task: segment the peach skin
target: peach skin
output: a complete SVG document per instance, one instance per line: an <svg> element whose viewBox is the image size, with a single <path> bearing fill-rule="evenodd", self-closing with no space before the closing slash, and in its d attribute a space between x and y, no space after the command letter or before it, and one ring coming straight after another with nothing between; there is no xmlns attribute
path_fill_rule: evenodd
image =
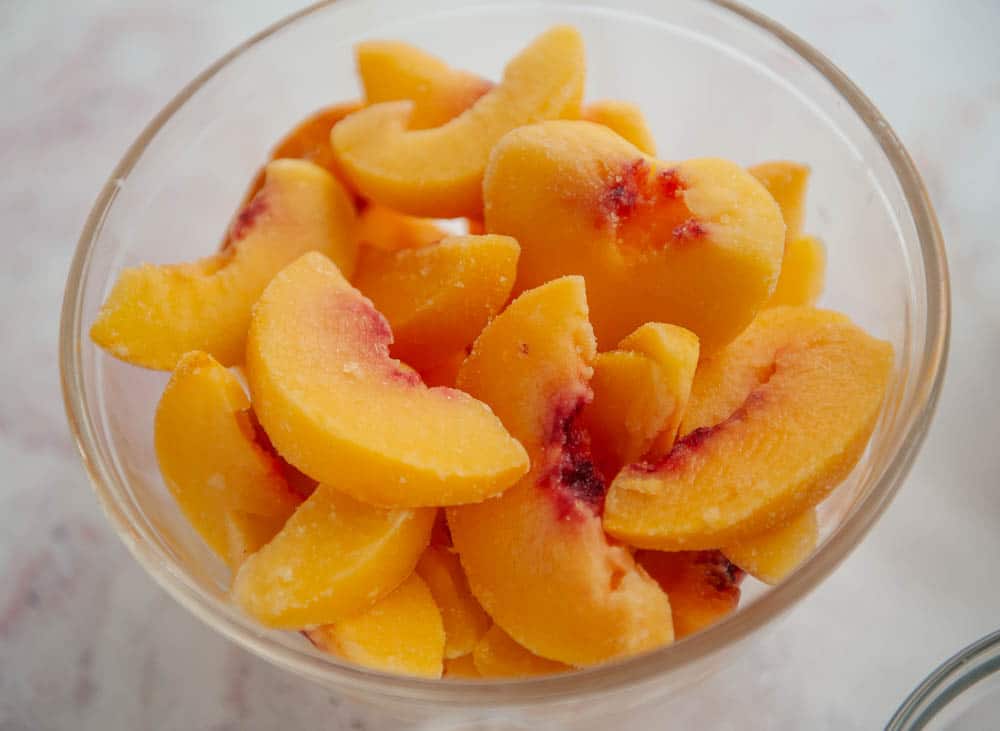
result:
<svg viewBox="0 0 1000 731"><path fill-rule="evenodd" d="M348 283L335 265L319 253L305 255L275 276L254 308L247 346L247 375L256 414L279 454L299 470L363 501L382 506L413 507L476 502L500 493L513 484L529 469L527 454L486 405L463 392L445 388L427 388L413 370L388 356L393 333L385 319L364 296Z"/></svg>
<svg viewBox="0 0 1000 731"><path fill-rule="evenodd" d="M491 149L506 132L519 126L547 119L578 117L584 81L584 49L578 31L566 26L557 26L544 33L509 63L500 82L463 113L441 126L420 130L407 129L413 110L413 102L392 102L373 105L344 119L334 127L331 138L338 164L353 186L368 198L411 215L445 218L462 217L480 218L482 207L482 178Z"/></svg>

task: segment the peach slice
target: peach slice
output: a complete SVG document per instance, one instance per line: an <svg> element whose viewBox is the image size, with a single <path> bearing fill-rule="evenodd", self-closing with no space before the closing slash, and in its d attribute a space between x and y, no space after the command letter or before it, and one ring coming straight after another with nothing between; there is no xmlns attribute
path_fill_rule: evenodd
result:
<svg viewBox="0 0 1000 731"><path fill-rule="evenodd" d="M184 514L209 546L235 570L246 556L255 551L277 533L301 501L282 476L278 460L258 443L250 410L250 402L236 377L205 352L191 352L181 358L159 402L154 423L154 444L161 472L167 485Z"/></svg>
<svg viewBox="0 0 1000 731"><path fill-rule="evenodd" d="M605 530L633 546L665 550L689 550L723 546L772 529L818 503L847 476L860 457L873 430L888 383L893 361L891 345L868 335L842 315L820 310L781 307L763 310L751 326L725 349L700 363L681 429L683 436L662 460L631 465L619 472L608 493L604 518Z"/></svg>
<svg viewBox="0 0 1000 731"><path fill-rule="evenodd" d="M635 559L660 585L670 598L675 635L678 640L699 631L723 618L736 609L741 595L740 584L743 578L743 572L718 551L684 551L676 552L638 551Z"/></svg>
<svg viewBox="0 0 1000 731"><path fill-rule="evenodd" d="M413 102L413 112L408 121L410 129L422 129L440 126L463 112L493 87L493 83L469 72L454 69L434 56L403 41L363 41L355 47L356 62L368 105L394 101L409 100Z"/></svg>
<svg viewBox="0 0 1000 731"><path fill-rule="evenodd" d="M534 654L520 645L495 623L483 636L477 644L472 656L474 668L480 677L492 678L501 677L522 677L546 675L570 671L571 667L562 663L544 658Z"/></svg>
<svg viewBox="0 0 1000 731"><path fill-rule="evenodd" d="M491 621L472 594L457 555L446 547L431 545L426 550L418 563L416 571L427 584L441 613L446 639L444 653L445 659L453 659L471 653L479 639L490 626Z"/></svg>
<svg viewBox="0 0 1000 731"><path fill-rule="evenodd" d="M779 278L774 291L768 301L767 306L777 306L784 305L797 306L814 304L823 291L825 270L825 250L822 243L813 237L801 236L786 243L784 256Z"/></svg>
<svg viewBox="0 0 1000 731"><path fill-rule="evenodd" d="M482 178L491 149L506 132L519 126L542 120L578 116L583 87L584 71L583 43L577 30L562 25L545 32L507 65L502 81L466 111L439 127L421 130L407 130L413 108L411 101L376 104L352 115L335 126L331 139L340 169L364 196L409 214L443 218L480 216L482 208Z"/></svg>
<svg viewBox="0 0 1000 731"><path fill-rule="evenodd" d="M772 161L750 167L748 171L761 182L777 203L781 211L786 227L786 242L800 237L804 215L804 204L810 169L805 165L787 161Z"/></svg>
<svg viewBox="0 0 1000 731"><path fill-rule="evenodd" d="M781 264L784 229L779 209L764 187L742 168L721 159L699 159L670 164L657 162L606 128L586 121L551 121L519 128L507 134L493 150L484 180L485 220L488 231L515 236L522 249L516 293L567 273L585 276L594 329L601 347L608 347L645 322L670 322L694 331L706 353L725 344L746 327L771 293Z"/></svg>
<svg viewBox="0 0 1000 731"><path fill-rule="evenodd" d="M441 614L426 583L417 574L412 574L401 585L361 614L308 631L307 636L318 648L364 666L390 672L436 678L442 675L445 637Z"/></svg>
<svg viewBox="0 0 1000 731"><path fill-rule="evenodd" d="M266 184L236 219L231 230L232 245L222 252L192 263L172 265L144 265L123 270L91 329L91 338L114 356L133 364L158 369L172 369L184 353L199 349L209 353L225 365L242 363L251 307L275 273L305 252L317 251L331 257L348 276L352 272L356 254L354 207L347 193L331 174L310 162L277 159L266 167Z"/></svg>
<svg viewBox="0 0 1000 731"><path fill-rule="evenodd" d="M475 665L473 654L469 654L453 659L445 659L443 677L448 678L477 679L481 677Z"/></svg>
<svg viewBox="0 0 1000 731"><path fill-rule="evenodd" d="M486 324L506 304L515 280L519 248L515 240L507 236L486 235L482 236L449 236L434 245L388 253L368 249L362 257L354 284L387 319L394 337L392 354L418 370L437 364L446 355L460 350L472 342Z"/></svg>
<svg viewBox="0 0 1000 731"><path fill-rule="evenodd" d="M241 565L233 585L233 597L237 604L264 624L278 628L300 629L338 622L365 611L395 588L411 573L428 542L436 513L435 509L383 509L359 502L322 483L299 508L275 537Z"/></svg>
<svg viewBox="0 0 1000 731"><path fill-rule="evenodd" d="M729 560L754 577L768 584L777 584L813 552L818 541L818 523L815 509L809 509L766 533L738 540L721 550Z"/></svg>
<svg viewBox="0 0 1000 731"><path fill-rule="evenodd" d="M612 130L647 155L655 156L656 152L655 141L639 108L634 104L628 102L613 100L602 100L585 105L581 114L582 119L602 125Z"/></svg>
<svg viewBox="0 0 1000 731"><path fill-rule="evenodd" d="M577 422L577 413L590 396L587 384L596 347L588 320L584 281L579 277L564 277L522 294L482 331L459 374L458 386L491 405L505 425L528 448L533 468L524 479L495 499L447 510L451 534L474 595L499 626L530 651L547 658L574 665L587 665L655 647L672 640L669 604L665 595L635 564L627 549L608 543L599 518L605 485L590 459L586 435Z"/></svg>
<svg viewBox="0 0 1000 731"><path fill-rule="evenodd" d="M360 212L358 226L358 239L361 245L388 252L417 248L438 242L446 236L446 232L430 220L406 215L385 206L370 203Z"/></svg>
<svg viewBox="0 0 1000 731"><path fill-rule="evenodd" d="M474 502L502 492L528 471L528 455L486 405L459 391L443 388L428 389L413 370L388 356L392 333L385 319L362 294L351 286L333 263L320 254L312 252L288 266L272 279L254 309L247 346L247 371L255 412L278 452L302 472L368 503L387 506L408 507Z"/></svg>

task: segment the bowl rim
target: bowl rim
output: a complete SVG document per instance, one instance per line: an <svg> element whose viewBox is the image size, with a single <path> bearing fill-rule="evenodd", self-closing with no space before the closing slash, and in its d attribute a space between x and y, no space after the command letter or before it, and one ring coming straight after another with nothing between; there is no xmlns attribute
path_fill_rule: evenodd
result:
<svg viewBox="0 0 1000 731"><path fill-rule="evenodd" d="M70 428L94 489L110 522L131 553L164 590L199 618L242 647L282 667L332 688L405 701L444 702L460 705L527 706L648 683L682 667L696 664L747 638L807 595L849 555L887 507L909 470L925 436L941 390L947 360L950 326L950 290L943 238L926 189L914 163L886 120L853 82L821 53L769 17L731 0L695 0L736 15L783 44L822 75L859 116L889 160L913 218L922 256L927 314L924 350L919 361L911 399L913 409L898 449L868 496L854 507L832 536L792 575L750 605L703 632L648 653L561 675L509 680L453 680L423 679L374 671L303 649L296 649L267 638L260 627L196 586L142 531L108 487L118 480L98 449L83 385L81 335L83 290L96 239L123 180L170 117L208 81L242 53L300 19L333 5L340 0L321 0L283 18L239 44L198 74L152 119L128 149L101 190L87 218L69 270L61 315L59 351L62 394Z"/></svg>

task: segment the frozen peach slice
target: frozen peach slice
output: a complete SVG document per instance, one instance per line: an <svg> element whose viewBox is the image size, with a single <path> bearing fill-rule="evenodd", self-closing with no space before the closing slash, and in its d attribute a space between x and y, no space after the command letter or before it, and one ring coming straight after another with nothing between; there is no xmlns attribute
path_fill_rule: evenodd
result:
<svg viewBox="0 0 1000 731"><path fill-rule="evenodd" d="M729 560L754 577L768 584L777 584L815 550L818 538L818 523L815 509L808 509L784 523L762 534L740 539L722 549Z"/></svg>
<svg viewBox="0 0 1000 731"><path fill-rule="evenodd" d="M443 677L448 678L476 679L481 677L475 665L473 654L469 654L453 659L445 659Z"/></svg>
<svg viewBox="0 0 1000 731"><path fill-rule="evenodd" d="M441 615L426 583L417 574L411 574L402 584L367 610L355 616L308 631L307 636L319 648L364 666L389 672L438 678L442 675L445 635Z"/></svg>
<svg viewBox="0 0 1000 731"><path fill-rule="evenodd" d="M612 535L634 546L667 550L716 548L769 530L817 504L846 477L861 456L878 416L892 367L892 347L872 337L839 314L807 308L773 308L762 311L753 324L730 345L699 365L681 430L685 434L662 460L633 464L619 472L607 495L604 528Z"/></svg>
<svg viewBox="0 0 1000 731"><path fill-rule="evenodd" d="M435 509L384 509L361 503L322 483L299 508L270 542L246 560L238 571L233 587L233 598L244 610L268 626L292 629L301 629L340 621L365 611L399 585L413 570L428 542L435 517Z"/></svg>
<svg viewBox="0 0 1000 731"><path fill-rule="evenodd" d="M798 238L801 233L804 214L804 204L810 170L807 166L789 161L772 161L753 166L748 169L751 174L760 181L775 200L780 208L786 227L786 242Z"/></svg>
<svg viewBox="0 0 1000 731"><path fill-rule="evenodd" d="M309 162L278 159L267 166L265 185L237 217L231 229L232 245L215 255L192 263L171 265L144 265L123 270L91 329L91 338L114 356L134 364L157 369L172 369L183 354L198 349L209 353L225 365L242 363L251 307L275 273L305 252L316 251L331 257L348 276L352 272L356 254L354 207L344 188L328 172Z"/></svg>
<svg viewBox="0 0 1000 731"><path fill-rule="evenodd" d="M641 112L637 105L628 102L613 100L602 100L585 105L581 114L582 119L602 125L612 130L647 155L656 155L655 141Z"/></svg>
<svg viewBox="0 0 1000 731"><path fill-rule="evenodd" d="M677 640L697 632L722 619L737 608L741 595L740 584L745 574L718 551L682 551L676 552L638 551L635 557L637 561L660 585L670 598L675 635Z"/></svg>
<svg viewBox="0 0 1000 731"><path fill-rule="evenodd" d="M479 676L486 678L501 678L524 677L555 674L568 671L573 668L562 663L544 658L534 654L520 645L495 623L483 636L477 644L472 656L474 666Z"/></svg>
<svg viewBox="0 0 1000 731"><path fill-rule="evenodd" d="M491 621L471 592L458 556L446 547L431 545L426 550L418 563L416 571L427 584L441 613L446 639L444 654L446 659L454 659L472 652L477 642L490 626Z"/></svg>
<svg viewBox="0 0 1000 731"><path fill-rule="evenodd" d="M440 126L464 111L492 88L492 82L471 73L453 68L440 59L405 42L372 40L359 43L355 49L357 68L364 89L366 102L370 105L393 101L408 100L413 101L413 112L408 121L410 129L422 129Z"/></svg>
<svg viewBox="0 0 1000 731"><path fill-rule="evenodd" d="M723 345L745 328L773 290L781 263L784 229L779 209L764 187L737 164L717 159L699 159L667 164L654 160L603 126L584 121L553 121L521 127L507 134L493 150L484 180L485 222L489 232L515 236L522 250L515 293L568 273L585 276L593 326L599 343L605 350L645 322L670 322L694 331L706 353Z"/></svg>
<svg viewBox="0 0 1000 731"><path fill-rule="evenodd" d="M368 503L388 506L407 507L475 502L504 491L528 470L526 451L507 431L487 406L462 392L445 388L427 388L413 370L388 356L393 336L386 320L360 292L351 286L333 263L320 254L312 252L288 266L273 279L254 308L247 347L247 373L256 414L278 452L302 472Z"/></svg>
<svg viewBox="0 0 1000 731"><path fill-rule="evenodd" d="M576 417L590 395L587 385L596 348L589 323L584 283L581 277L564 277L522 294L482 331L459 374L458 386L491 405L506 426L530 451L532 472L496 499L447 510L451 534L474 595L498 625L534 654L573 665L587 665L655 647L672 640L669 604L665 595L635 564L626 548L608 543L599 521L605 483L591 461L586 435Z"/></svg>
<svg viewBox="0 0 1000 731"><path fill-rule="evenodd" d="M797 306L814 304L823 291L825 270L825 250L821 241L809 236L802 236L789 241L786 245L780 274L774 291L768 301L767 306L777 306L784 305Z"/></svg>
<svg viewBox="0 0 1000 731"><path fill-rule="evenodd" d="M405 215L385 206L371 203L364 208L359 216L358 229L358 239L361 245L388 252L421 247L440 241L447 233L431 220Z"/></svg>
<svg viewBox="0 0 1000 731"><path fill-rule="evenodd" d="M244 557L268 541L281 527L301 501L283 478L278 461L258 443L250 411L250 402L236 377L205 352L191 352L181 358L159 402L154 423L154 446L164 480L184 514L209 546L235 570Z"/></svg>
<svg viewBox="0 0 1000 731"><path fill-rule="evenodd" d="M437 364L448 354L462 349L473 341L486 324L506 304L515 280L519 248L515 240L507 236L486 235L482 236L450 236L433 245L389 253L369 249L362 256L354 284L387 319L394 337L391 354L418 369Z"/></svg>
<svg viewBox="0 0 1000 731"><path fill-rule="evenodd" d="M576 30L562 25L545 32L508 64L501 83L484 95L468 110L437 128L418 130L407 130L413 108L412 102L392 102L371 106L346 118L333 129L332 142L340 168L358 191L371 199L410 214L443 218L480 216L482 208L482 178L491 149L506 132L519 126L542 120L578 116L585 72L583 42Z"/></svg>

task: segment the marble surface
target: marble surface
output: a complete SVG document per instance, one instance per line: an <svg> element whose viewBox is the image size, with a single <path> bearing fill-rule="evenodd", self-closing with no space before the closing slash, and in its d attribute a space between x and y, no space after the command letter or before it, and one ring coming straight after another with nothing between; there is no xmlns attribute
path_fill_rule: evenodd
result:
<svg viewBox="0 0 1000 731"><path fill-rule="evenodd" d="M0 729L268 729L279 728L381 729L390 727L236 648L174 603L135 563L102 517L67 432L58 386L56 335L63 283L80 228L99 188L131 139L183 84L225 50L301 4L288 0L134 3L118 0L60 3L5 0L0 7L0 219L4 228L5 261L0 268L0 390L0 460L5 474L0 494ZM995 245L997 172L1000 168L1000 47L992 34L1000 22L1000 6L992 0L933 1L845 0L836 3L761 0L754 5L800 33L840 65L882 109L918 162L936 204L948 245L954 289L954 324L950 370L936 420L907 485L868 539L833 576L740 659L656 718L622 718L620 728L660 727L668 717L680 728L869 729L881 726L912 687L947 655L1000 625L1000 489L1000 392L993 383L1000 354L1000 252Z"/></svg>

